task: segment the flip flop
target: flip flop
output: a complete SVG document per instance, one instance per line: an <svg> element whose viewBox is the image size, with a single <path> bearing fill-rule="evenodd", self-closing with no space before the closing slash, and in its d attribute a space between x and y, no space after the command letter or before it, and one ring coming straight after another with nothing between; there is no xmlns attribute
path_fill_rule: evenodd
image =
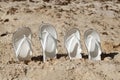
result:
<svg viewBox="0 0 120 80"><path fill-rule="evenodd" d="M51 58L56 58L57 50L57 33L55 29L52 25L47 23L43 23L40 27L39 31L39 35L43 50L43 61L45 62L47 58L53 59Z"/></svg>
<svg viewBox="0 0 120 80"><path fill-rule="evenodd" d="M87 49L89 54L88 56L90 60L101 60L101 55L102 51L101 50L100 37L98 33L94 30L92 29L90 29L86 31L84 35L85 43Z"/></svg>
<svg viewBox="0 0 120 80"><path fill-rule="evenodd" d="M69 58L72 59L78 59L82 58L81 51L82 51L80 41L80 31L76 28L72 28L74 29L69 30L65 36L64 41L65 39L65 46L67 50Z"/></svg>
<svg viewBox="0 0 120 80"><path fill-rule="evenodd" d="M13 45L16 57L18 61L20 61L23 60L21 61L26 60L30 60L32 55L31 39L32 34L30 28L26 27L22 27L24 28L19 28L13 35L12 42L13 40Z"/></svg>

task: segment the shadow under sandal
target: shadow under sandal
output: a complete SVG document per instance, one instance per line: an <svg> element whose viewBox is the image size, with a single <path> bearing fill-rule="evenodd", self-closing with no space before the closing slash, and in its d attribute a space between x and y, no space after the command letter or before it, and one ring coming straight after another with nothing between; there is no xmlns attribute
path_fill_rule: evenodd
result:
<svg viewBox="0 0 120 80"><path fill-rule="evenodd" d="M27 61L31 60L32 54L31 42L31 38L32 34L30 28L26 27L22 27L24 28L19 28L13 35L13 40L12 38L13 42L13 45L16 57L18 61Z"/></svg>
<svg viewBox="0 0 120 80"><path fill-rule="evenodd" d="M57 50L57 33L55 29L52 25L45 23L44 23L40 26L39 35L43 50L43 60L45 63L46 59L50 58L48 59L51 59L56 58Z"/></svg>
<svg viewBox="0 0 120 80"><path fill-rule="evenodd" d="M80 41L80 31L76 28L72 28L74 29L69 30L65 36L64 40L66 49L67 49L68 55L70 59L78 59L82 58L81 51L82 51Z"/></svg>
<svg viewBox="0 0 120 80"><path fill-rule="evenodd" d="M84 35L85 43L88 53L89 60L101 60L101 54L102 54L100 41L100 37L98 33L94 30L92 29L90 29L86 31Z"/></svg>

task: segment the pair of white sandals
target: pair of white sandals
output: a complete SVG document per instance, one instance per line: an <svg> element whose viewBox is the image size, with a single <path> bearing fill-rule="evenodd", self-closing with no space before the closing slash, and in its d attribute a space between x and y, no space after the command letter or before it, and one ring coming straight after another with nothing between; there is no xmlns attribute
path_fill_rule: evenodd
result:
<svg viewBox="0 0 120 80"><path fill-rule="evenodd" d="M92 29L87 30L84 34L84 38L86 47L88 52L88 56L89 60L101 60L101 55L102 51L101 50L100 37L96 31ZM65 38L65 45L70 59L78 59L82 58L81 51L82 53L82 50L80 42L80 31L76 28L72 28L74 29L69 30L66 35Z"/></svg>
<svg viewBox="0 0 120 80"><path fill-rule="evenodd" d="M16 57L18 61L25 60L30 60L32 56L32 50L31 43L32 45L31 41L32 33L30 29L31 28L25 27L21 28L19 28L13 35L13 44L16 55ZM48 24L45 24L45 23L41 25L39 31L39 36L41 43L43 51L43 61L45 62L48 58L53 59L51 58L56 58L56 55L58 51L57 50L57 33L55 29L52 25ZM65 46L67 50L69 58L72 59L78 59L82 58L81 51L82 51L80 41L80 33L78 29L74 28L74 29L69 30L66 35L64 39L65 39ZM89 59L92 60L101 60L101 53L100 38L97 32L91 29L90 29L86 31L84 36L85 40L85 42L89 55Z"/></svg>

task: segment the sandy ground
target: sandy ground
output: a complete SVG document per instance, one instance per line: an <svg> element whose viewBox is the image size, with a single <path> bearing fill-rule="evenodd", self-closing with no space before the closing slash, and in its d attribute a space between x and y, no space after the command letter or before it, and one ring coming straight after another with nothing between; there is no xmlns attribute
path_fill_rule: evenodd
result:
<svg viewBox="0 0 120 80"><path fill-rule="evenodd" d="M94 0L96 1L90 0L47 0L41 1L43 0L37 1L28 2L26 1L4 2L0 2L0 80L120 80L120 4L119 0L112 1L104 0ZM15 56L15 55L12 44L12 36L15 31L19 28L24 26L29 27L32 31L33 35L32 39L33 47L32 45L33 51L33 55L32 59L29 63L25 64L24 62L17 62ZM42 58L42 50L38 35L39 30L38 29L42 22L52 24L56 28L58 35L58 52L57 59L52 60L48 61L45 63L43 63ZM82 50L83 57L82 59L74 60L69 60L66 50L64 46L64 38L66 31L67 31L72 28L77 28L80 30L81 36L81 41L83 52ZM87 56L88 56L84 42L84 40L83 36L85 31L90 28L92 28L96 30L100 34L102 50L103 52L101 61L92 61L88 60Z"/></svg>

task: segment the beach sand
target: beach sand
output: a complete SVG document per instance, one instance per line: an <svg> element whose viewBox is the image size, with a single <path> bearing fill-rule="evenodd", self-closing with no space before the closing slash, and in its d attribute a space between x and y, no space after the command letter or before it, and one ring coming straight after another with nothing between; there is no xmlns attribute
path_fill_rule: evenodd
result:
<svg viewBox="0 0 120 80"><path fill-rule="evenodd" d="M36 0L28 2L29 1L16 1L12 0L10 1L0 2L0 80L120 80L120 1L115 0L59 0ZM22 27L29 27L33 33L32 40L33 56L30 62L26 63L22 62L17 62L15 57L15 53L13 49L12 40L13 33L19 28L21 28ZM48 23L53 25L57 31L58 35L58 51L57 58L43 63L42 56L42 49L38 34L39 32L39 28L42 23ZM80 31L81 36L82 52L83 58L81 59L74 60L70 60L67 54L67 52L64 45L64 37L66 32L73 28L78 28ZM84 32L91 28L92 28L98 32L100 34L102 50L102 60L100 61L92 61L87 58L88 54L85 46L84 39Z"/></svg>

